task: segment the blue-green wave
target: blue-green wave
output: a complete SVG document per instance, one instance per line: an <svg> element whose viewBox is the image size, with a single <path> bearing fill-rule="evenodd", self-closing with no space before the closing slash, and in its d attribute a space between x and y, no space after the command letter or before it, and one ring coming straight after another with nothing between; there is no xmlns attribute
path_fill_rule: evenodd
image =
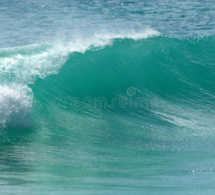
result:
<svg viewBox="0 0 215 195"><path fill-rule="evenodd" d="M214 125L212 118L214 112L215 70L215 62L214 49L215 37L210 37L178 39L159 36L140 40L126 39L114 39L111 44L102 47L94 46L90 47L84 52L73 51L69 52L65 49L58 50L51 45L38 45L19 49L2 49L1 58L7 57L10 63L21 58L22 66L18 63L17 67L13 66L13 69L2 69L4 88L8 93L5 98L9 99L8 105L4 99L5 106L2 110L7 110L7 104L10 112L2 117L3 128L15 129L26 128L35 129L50 126L57 128L67 128L70 124L68 120L72 123L74 115L93 118L98 126L102 117L111 117L116 116L121 117L137 125L148 127L152 126L162 128L167 132L173 127L180 129L180 133L170 138L176 140L182 135L188 137L194 135L210 135ZM141 102L134 102L141 99ZM158 135L158 140L162 137Z"/></svg>

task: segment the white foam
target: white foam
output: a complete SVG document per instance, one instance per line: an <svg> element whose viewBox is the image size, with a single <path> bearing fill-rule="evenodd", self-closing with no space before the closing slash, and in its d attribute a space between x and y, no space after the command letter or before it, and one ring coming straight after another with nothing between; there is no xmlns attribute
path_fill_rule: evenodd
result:
<svg viewBox="0 0 215 195"><path fill-rule="evenodd" d="M27 51L27 53L23 52L23 48L17 49L18 48L10 49L10 53L4 57L0 59L0 76L3 75L6 77L11 79L11 81L20 83L24 84L28 84L34 81L37 77L44 78L48 75L56 73L61 66L66 62L67 57L67 53L65 53L65 51L60 48L50 47L46 47L45 50L43 45L40 46L42 48L38 48L39 46L34 45L28 48L24 48L31 51Z"/></svg>
<svg viewBox="0 0 215 195"><path fill-rule="evenodd" d="M66 61L68 59L68 55L73 52L84 52L92 47L103 47L112 44L113 40L117 38L122 38L120 39L128 38L137 40L160 35L160 32L150 29L148 29L141 32L132 31L132 30L128 32L124 31L120 32L101 32L100 34L96 33L90 37L86 37L73 38L71 42L63 43L59 41L57 43L49 44L43 44L33 45L22 47L16 48L0 49L0 55L5 56L0 58L0 78L10 78L12 82L16 82L24 84L28 84L34 81L37 77L44 78L52 74L56 74Z"/></svg>
<svg viewBox="0 0 215 195"><path fill-rule="evenodd" d="M18 85L14 84L11 86L4 86L0 85L0 124L4 127L7 123L11 126L23 126L23 124L27 125L28 122L26 120L29 115L30 115L32 103L32 94L30 89L26 86Z"/></svg>
<svg viewBox="0 0 215 195"><path fill-rule="evenodd" d="M106 40L114 39L118 38L122 39L126 39L125 38L137 40L144 39L151 37L159 36L161 34L157 31L155 30L148 28L150 29L148 29L141 31L130 30L128 31L114 32L108 33L110 32L99 34L95 34L95 37Z"/></svg>

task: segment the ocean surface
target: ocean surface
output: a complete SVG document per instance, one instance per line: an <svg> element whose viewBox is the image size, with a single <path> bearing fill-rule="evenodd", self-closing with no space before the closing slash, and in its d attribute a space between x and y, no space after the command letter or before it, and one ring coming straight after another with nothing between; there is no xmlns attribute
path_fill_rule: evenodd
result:
<svg viewBox="0 0 215 195"><path fill-rule="evenodd" d="M119 1L109 0L0 0L0 194L41 195L94 194L164 194L215 194L215 44L215 0L183 0L179 1L161 0L150 1L142 0Z"/></svg>

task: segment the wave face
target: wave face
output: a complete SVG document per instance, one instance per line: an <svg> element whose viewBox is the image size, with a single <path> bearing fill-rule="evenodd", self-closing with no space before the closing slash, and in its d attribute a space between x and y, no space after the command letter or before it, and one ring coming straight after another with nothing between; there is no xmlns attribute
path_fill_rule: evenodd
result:
<svg viewBox="0 0 215 195"><path fill-rule="evenodd" d="M83 44L51 45L35 45L17 48L1 49L0 53L1 71L1 114L0 123L3 128L11 127L32 128L29 123L40 126L40 121L31 121L31 114L40 116L40 106L44 109L43 112L54 112L48 115L56 118L59 112L88 114L92 117L103 114L134 114L143 126L149 118L152 124L159 123L183 129L184 136L205 134L210 135L213 131L214 124L212 118L214 111L215 71L214 66L215 58L213 53L215 37L177 39L160 36L155 37L158 33L151 30L144 34L134 36L117 36L111 35L102 37L98 36L89 42ZM145 120L141 121L142 116Z"/></svg>
<svg viewBox="0 0 215 195"><path fill-rule="evenodd" d="M27 86L34 83L37 78L45 79L49 75L57 74L61 68L71 60L69 56L75 52L82 53L93 48L99 49L108 45L111 45L115 37L120 38L132 38L136 40L153 36L159 35L158 31L150 30L150 29L145 32L133 34L123 34L119 35L115 34L111 34L96 35L89 40L76 40L76 42L71 43L64 45L60 43L56 45L50 44L40 44L21 47L1 49L0 52L0 67L1 95L1 105L0 109L2 113L0 116L1 126L6 128L6 124L10 121L15 122L11 117L13 117L14 113L18 113L24 116L26 116L31 113L32 106L33 100L33 94L31 88ZM16 128L16 124L12 125ZM24 115L21 113L25 112ZM25 117L23 120L26 121Z"/></svg>
<svg viewBox="0 0 215 195"><path fill-rule="evenodd" d="M144 189L149 188L153 191L157 181L146 179L145 175L153 178L158 173L150 166L155 166L165 178L160 180L160 184L165 186L169 189L168 185L172 185L168 174L175 173L188 177L197 172L210 174L214 167L207 164L207 159L194 156L202 162L202 167L197 166L194 161L190 162L190 156L197 151L211 152L215 145L215 123L213 119L215 112L215 58L214 54L215 46L215 36L182 39L171 38L160 35L157 31L150 30L141 34L121 35L110 34L101 36L97 35L88 41L80 41L63 44L46 44L32 45L24 47L0 49L0 123L1 141L0 145L6 147L1 153L3 157L8 153L7 147L22 145L22 147L14 147L13 151L16 155L2 159L5 166L9 159L18 163L25 161L36 173L45 173L35 175L32 180L26 176L29 181L34 183L43 184L45 191L54 190L61 190L52 184L63 182L66 187L61 192L66 194L71 188L67 186L68 182L73 182L77 189L89 188L98 189L98 176L102 186L109 185L113 190L114 184L110 177L117 177L119 184L125 187L131 186L133 190L142 184L137 183L146 182ZM11 178L5 175L4 186L12 185ZM26 178L17 177L16 181L22 184L26 183ZM8 168L8 172L17 173L12 163ZM24 175L30 174L24 164L21 168ZM184 161L178 161L179 154L183 156ZM143 170L144 178L136 170ZM30 186L25 193L33 192ZM170 169L169 164L174 163Z"/></svg>
<svg viewBox="0 0 215 195"><path fill-rule="evenodd" d="M215 58L213 53L214 49L214 37L193 38L185 39L176 39L160 36L140 40L124 39L119 38L114 39L112 45L105 46L104 48L92 48L83 53L76 52L69 55L66 62L58 74L49 76L45 79L39 79L31 87L35 95L35 99L42 105L46 105L47 109L51 109L53 113L57 113L56 118L60 111L72 114L78 113L82 115L88 115L93 118L114 115L121 115L133 123L138 123L143 128L154 126L154 131L151 136L162 140L165 136L165 140L176 141L190 137L197 136L205 136L205 138L214 134L214 124L213 120L214 112L215 71L214 66ZM178 129L177 134L174 129ZM161 131L157 134L158 129Z"/></svg>

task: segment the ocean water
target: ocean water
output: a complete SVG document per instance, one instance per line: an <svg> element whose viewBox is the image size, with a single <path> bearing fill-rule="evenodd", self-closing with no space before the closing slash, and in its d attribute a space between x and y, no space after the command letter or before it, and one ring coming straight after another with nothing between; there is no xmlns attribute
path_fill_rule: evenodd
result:
<svg viewBox="0 0 215 195"><path fill-rule="evenodd" d="M213 0L184 0L180 1L160 0L151 1L77 0L72 1L66 0L0 0L0 194L63 194L209 194L215 194L215 119L215 4Z"/></svg>

